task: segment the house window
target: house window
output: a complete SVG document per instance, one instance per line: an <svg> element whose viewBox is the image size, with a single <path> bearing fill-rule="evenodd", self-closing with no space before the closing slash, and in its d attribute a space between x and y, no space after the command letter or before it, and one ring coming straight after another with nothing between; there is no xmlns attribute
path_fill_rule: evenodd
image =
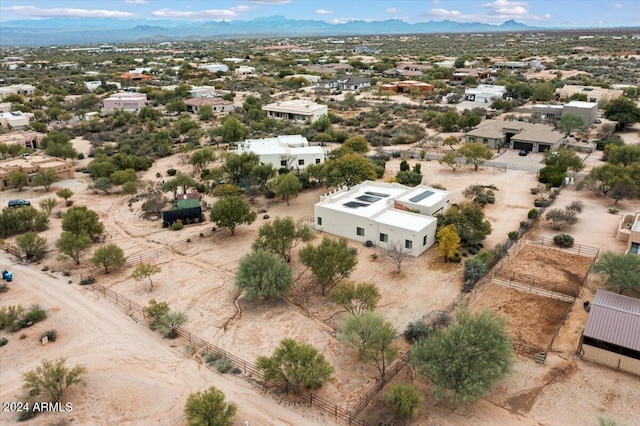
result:
<svg viewBox="0 0 640 426"><path fill-rule="evenodd" d="M356 231L357 235L360 236L364 236L364 228L358 227L357 226Z"/></svg>
<svg viewBox="0 0 640 426"><path fill-rule="evenodd" d="M630 253L640 255L640 243L632 243L630 249Z"/></svg>
<svg viewBox="0 0 640 426"><path fill-rule="evenodd" d="M423 246L426 246L427 245L428 237L426 234L423 238Z"/></svg>
<svg viewBox="0 0 640 426"><path fill-rule="evenodd" d="M489 140L487 138L483 138L483 142L484 144L488 144Z"/></svg>
<svg viewBox="0 0 640 426"><path fill-rule="evenodd" d="M384 242L387 243L388 241L388 235L384 233L380 233L380 234L379 238L380 242Z"/></svg>
<svg viewBox="0 0 640 426"><path fill-rule="evenodd" d="M321 163L321 159L320 158L316 158L315 160L315 164L319 164Z"/></svg>
<svg viewBox="0 0 640 426"><path fill-rule="evenodd" d="M320 226L322 226L322 219L321 217L317 217L317 224Z"/></svg>
<svg viewBox="0 0 640 426"><path fill-rule="evenodd" d="M407 249L411 250L412 248L412 241L410 240L405 240L405 249Z"/></svg>
<svg viewBox="0 0 640 426"><path fill-rule="evenodd" d="M286 160L281 160L281 166L286 167L287 165Z"/></svg>
<svg viewBox="0 0 640 426"><path fill-rule="evenodd" d="M305 162L304 163L304 159L299 159L298 161L298 165L300 166L304 166Z"/></svg>

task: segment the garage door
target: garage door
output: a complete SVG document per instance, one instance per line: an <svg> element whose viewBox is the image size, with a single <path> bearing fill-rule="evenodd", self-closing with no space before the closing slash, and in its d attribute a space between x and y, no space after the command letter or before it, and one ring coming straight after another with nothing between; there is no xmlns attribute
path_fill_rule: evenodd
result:
<svg viewBox="0 0 640 426"><path fill-rule="evenodd" d="M514 141L514 149L521 150L532 151L533 149L533 143L529 143L521 142Z"/></svg>
<svg viewBox="0 0 640 426"><path fill-rule="evenodd" d="M538 146L538 152L544 152L550 150L551 146L550 145L540 144Z"/></svg>

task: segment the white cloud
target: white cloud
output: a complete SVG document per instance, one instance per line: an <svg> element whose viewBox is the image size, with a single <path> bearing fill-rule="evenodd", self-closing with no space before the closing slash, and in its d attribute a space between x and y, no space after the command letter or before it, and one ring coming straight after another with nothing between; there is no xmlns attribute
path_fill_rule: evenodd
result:
<svg viewBox="0 0 640 426"><path fill-rule="evenodd" d="M332 20L331 19L331 23L336 24L342 24L357 20L358 20L358 18L350 17L348 18L336 18Z"/></svg>
<svg viewBox="0 0 640 426"><path fill-rule="evenodd" d="M396 8L389 8L384 11L388 14L397 14L401 12L400 9Z"/></svg>
<svg viewBox="0 0 640 426"><path fill-rule="evenodd" d="M148 0L124 0L125 3L132 4L137 4L141 5L149 3L148 2Z"/></svg>
<svg viewBox="0 0 640 426"><path fill-rule="evenodd" d="M513 16L526 16L528 13L528 4L525 2L512 2L508 0L496 0L493 2L480 5L479 7L493 9L493 13L500 15Z"/></svg>
<svg viewBox="0 0 640 426"><path fill-rule="evenodd" d="M334 13L333 11L329 10L322 9L318 9L313 12L316 14L325 15L329 15Z"/></svg>
<svg viewBox="0 0 640 426"><path fill-rule="evenodd" d="M615 8L622 8L622 4L618 3L616 5L615 3Z"/></svg>
<svg viewBox="0 0 640 426"><path fill-rule="evenodd" d="M454 10L450 11L445 9L439 8L435 9L431 9L428 13L427 11L427 15L434 17L441 18L458 18L462 16L463 16L461 12Z"/></svg>
<svg viewBox="0 0 640 426"><path fill-rule="evenodd" d="M114 10L92 9L60 8L44 9L32 6L14 6L2 9L36 18L66 17L71 18L91 18L95 17L100 18L131 18L137 16L132 13Z"/></svg>
<svg viewBox="0 0 640 426"><path fill-rule="evenodd" d="M516 20L520 22L549 20L551 17L550 13L539 15L529 13L528 2L504 0L496 0L492 2L482 4L479 6L487 11L484 13L467 14L456 10L449 10L441 8L434 8L423 14L425 16L440 19L448 19L460 22L478 22L490 24L500 24L507 20Z"/></svg>
<svg viewBox="0 0 640 426"><path fill-rule="evenodd" d="M436 4L440 4L440 0L432 0L432 3L438 5Z"/></svg>
<svg viewBox="0 0 640 426"><path fill-rule="evenodd" d="M251 7L246 5L238 5L240 6L235 6L230 8L231 11L238 12L245 12L250 10L254 8Z"/></svg>
<svg viewBox="0 0 640 426"><path fill-rule="evenodd" d="M292 2L292 0L249 0L251 1L251 3L267 5L271 5L284 4Z"/></svg>
<svg viewBox="0 0 640 426"><path fill-rule="evenodd" d="M165 9L156 10L151 13L154 16L159 17L183 19L192 19L196 20L207 19L225 19L237 17L237 12L227 9L212 9L197 11L181 11L164 8Z"/></svg>

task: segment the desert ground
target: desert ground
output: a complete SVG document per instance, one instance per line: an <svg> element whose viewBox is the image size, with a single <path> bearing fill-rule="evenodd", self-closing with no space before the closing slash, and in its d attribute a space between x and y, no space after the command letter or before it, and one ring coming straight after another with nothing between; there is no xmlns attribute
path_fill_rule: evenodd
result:
<svg viewBox="0 0 640 426"><path fill-rule="evenodd" d="M27 338L23 340L9 334L10 343L1 349L1 401L15 400L20 394L21 376L44 357L66 356L70 362L85 364L89 370L87 386L68 395L78 409L60 417L71 416L76 424L139 424L143 421L155 424L182 424L182 408L188 394L215 384L239 405L238 424L333 424L327 416L312 409L283 407L280 399L236 377L216 373L204 367L185 353L186 342L164 340L98 294L78 285L77 274L87 269L86 260L80 268L51 254L38 264L17 267L3 252L2 267L12 265L16 279L9 292L0 296L3 305L40 303L50 314L45 322L25 331ZM147 283L133 281L130 269L99 276L97 282L145 306L152 297L188 314L187 330L248 361L271 353L283 337L292 337L315 345L337 369L334 381L324 386L318 394L349 409L375 382L378 373L372 366L359 363L355 351L342 346L333 335L344 313L320 295L309 271L299 264L294 249L294 287L284 300L260 303L244 299L233 284L238 260L249 251L264 214L252 226L241 225L234 236L221 229L202 239L200 234L211 229L211 222L188 226L178 232L162 229L159 222L141 219L139 201L127 206L127 198L117 194L105 195L88 190L89 176L77 172L76 179L58 182L50 192L30 189L0 193L0 203L19 196L36 204L62 186L71 187L75 205L86 205L98 212L107 229L107 241L119 244L129 256L161 250L173 243L192 240L184 249L156 259L163 271L154 277L154 289L149 293ZM453 409L426 397L423 415L413 424L454 425L488 424L545 425L572 425L595 424L600 413L627 425L640 424L633 401L640 399L640 379L578 360L574 355L585 316L581 300L589 300L602 284L598 277L589 277L543 367L524 357L517 360L514 373L485 399L472 406ZM420 257L407 259L398 275L393 264L374 248L366 248L356 242L359 263L350 279L376 283L383 297L377 309L402 333L408 323L433 310L443 309L459 292L462 284L461 265L442 262L433 247ZM488 249L506 240L508 231L516 230L534 203L529 189L537 185L535 173L515 170L497 171L485 166L475 173L469 165L455 172L433 161L422 161L424 184L443 184L452 194L452 203L462 201L462 190L472 184L495 184L497 202L484 208L494 230L484 243ZM612 201L569 187L555 201L554 208L580 198L586 207L570 231L577 243L621 251L624 245L614 239L620 216L607 213ZM271 216L313 217L313 204L326 189L313 189L292 198L290 207L283 203L268 207L267 215ZM191 172L176 155L158 160L142 179L160 181L169 167ZM60 221L55 212L67 209L61 203L52 215L49 229L42 233L52 245L60 232ZM44 329L57 328L59 340L42 347L37 338ZM557 233L540 220L530 231L532 235L551 237ZM620 201L620 213L640 211L638 202ZM81 139L74 140L77 150L87 153L90 145ZM387 176L399 168L399 159L387 163ZM45 414L33 424L45 424L58 418ZM139 386L139 391L120 395L117 390ZM15 420L3 414L2 423ZM256 209L266 201L256 200ZM396 380L407 380L402 372Z"/></svg>

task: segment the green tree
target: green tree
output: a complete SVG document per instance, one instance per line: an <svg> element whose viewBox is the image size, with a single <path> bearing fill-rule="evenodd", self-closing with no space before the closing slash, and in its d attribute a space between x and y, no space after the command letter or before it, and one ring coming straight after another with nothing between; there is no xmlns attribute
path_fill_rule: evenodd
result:
<svg viewBox="0 0 640 426"><path fill-rule="evenodd" d="M609 286L619 293L623 292L627 289L636 289L640 288L640 256L630 253L623 254L607 251L601 255L600 259L592 265L592 271L604 278Z"/></svg>
<svg viewBox="0 0 640 426"><path fill-rule="evenodd" d="M185 313L177 310L172 310L174 311L165 312L160 315L155 323L155 327L152 328L161 334L166 338L173 339L178 337L177 329L185 323L188 319Z"/></svg>
<svg viewBox="0 0 640 426"><path fill-rule="evenodd" d="M325 296L326 291L350 275L357 263L357 255L349 249L347 241L344 237L337 240L333 240L326 236L319 245L308 244L300 250L299 255L301 263L310 269L319 281L323 296Z"/></svg>
<svg viewBox="0 0 640 426"><path fill-rule="evenodd" d="M300 343L290 338L285 338L280 343L279 347L275 349L271 357L259 356L256 361L256 367L264 373L264 381L268 382L275 379L284 380L287 384L292 386L294 392L298 393L300 388L309 389L317 389L331 379L335 369L317 349L310 344Z"/></svg>
<svg viewBox="0 0 640 426"><path fill-rule="evenodd" d="M220 135L225 143L235 142L240 141L244 139L248 133L248 129L236 118L230 115L223 123L220 129Z"/></svg>
<svg viewBox="0 0 640 426"><path fill-rule="evenodd" d="M455 323L444 328L433 330L428 337L413 344L411 352L411 363L425 376L435 384L435 393L438 398L457 403L471 402L487 394L493 384L503 378L511 369L514 360L512 344L507 331L506 320L488 311L482 311L474 315L463 309L457 313Z"/></svg>
<svg viewBox="0 0 640 426"><path fill-rule="evenodd" d="M582 170L584 167L582 160L573 149L567 147L563 147L553 151L546 151L544 154L543 163L548 167L554 167L562 171L570 170L576 173Z"/></svg>
<svg viewBox="0 0 640 426"><path fill-rule="evenodd" d="M86 368L82 365L78 365L72 368L66 367L66 359L60 358L53 361L43 360L39 366L34 369L24 374L24 387L30 397L43 396L55 402L60 402L67 388L73 385L85 385Z"/></svg>
<svg viewBox="0 0 640 426"><path fill-rule="evenodd" d="M300 222L296 222L290 217L279 218L266 222L259 228L257 237L252 246L254 250L262 249L272 254L280 256L287 262L291 262L291 250L301 242L309 241L313 236L313 232L310 227L305 225Z"/></svg>
<svg viewBox="0 0 640 426"><path fill-rule="evenodd" d="M585 132L588 128L584 119L580 116L576 114L572 113L563 113L561 117L557 124L558 129L560 129L567 136L574 131L578 131Z"/></svg>
<svg viewBox="0 0 640 426"><path fill-rule="evenodd" d="M112 188L112 184L109 178L110 177L99 177L94 181L93 188L96 194L98 190L102 190L105 194L109 194L110 193Z"/></svg>
<svg viewBox="0 0 640 426"><path fill-rule="evenodd" d="M484 212L481 206L472 202L464 202L459 204L451 206L446 212L442 218L442 225L454 225L462 243L469 244L474 244L482 241L485 237L491 233L491 224L485 218Z"/></svg>
<svg viewBox="0 0 640 426"><path fill-rule="evenodd" d="M33 179L33 184L36 186L44 186L45 191L49 191L51 185L59 180L59 178L53 169L49 168L50 169L40 169L37 173Z"/></svg>
<svg viewBox="0 0 640 426"><path fill-rule="evenodd" d="M437 234L438 245L437 249L439 254L443 256L445 263L454 256L457 250L460 243L460 238L457 233L455 225L451 224L446 226L441 227Z"/></svg>
<svg viewBox="0 0 640 426"><path fill-rule="evenodd" d="M448 153L447 151L439 161L440 164L445 165L451 168L455 172L456 170L459 166L458 159L461 157L459 153L449 151Z"/></svg>
<svg viewBox="0 0 640 426"><path fill-rule="evenodd" d="M259 156L253 153L246 152L239 155L237 154L230 154L226 156L224 168L232 182L242 186L250 176L252 171L260 162Z"/></svg>
<svg viewBox="0 0 640 426"><path fill-rule="evenodd" d="M606 196L615 186L618 182L625 179L625 177L629 176L628 171L624 166L607 163L601 166L596 166L590 171L585 180L587 186L595 193L600 193Z"/></svg>
<svg viewBox="0 0 640 426"><path fill-rule="evenodd" d="M237 409L236 404L225 402L225 395L219 390L214 387L211 387L203 392L197 392L189 395L184 408L185 415L189 426L232 426L233 424Z"/></svg>
<svg viewBox="0 0 640 426"><path fill-rule="evenodd" d="M28 174L24 171L20 169L21 170L11 170L7 176L7 180L10 186L17 188L19 192L26 186L27 186L29 182L29 178Z"/></svg>
<svg viewBox="0 0 640 426"><path fill-rule="evenodd" d="M458 121L460 117L458 113L454 110L449 110L442 113L439 113L436 118L437 123L439 124L443 132L451 132L456 130L458 126Z"/></svg>
<svg viewBox="0 0 640 426"><path fill-rule="evenodd" d="M19 249L23 251L26 255L27 259L37 261L43 258L46 252L47 245L47 241L45 237L41 237L35 232L28 232L16 238L16 243Z"/></svg>
<svg viewBox="0 0 640 426"><path fill-rule="evenodd" d="M45 150L45 154L54 157L58 157L64 159L73 159L77 157L78 153L75 149L72 144L67 142L68 143L50 143Z"/></svg>
<svg viewBox="0 0 640 426"><path fill-rule="evenodd" d="M105 273L108 273L110 268L112 269L120 267L125 264L124 252L121 248L114 244L107 244L97 249L90 260L95 267L105 267Z"/></svg>
<svg viewBox="0 0 640 426"><path fill-rule="evenodd" d="M83 233L77 234L68 231L64 231L56 242L56 246L60 251L60 252L74 260L77 265L79 265L81 257L89 248L91 244L91 239L87 234Z"/></svg>
<svg viewBox="0 0 640 426"><path fill-rule="evenodd" d="M613 146L608 150L607 157L607 162L611 164L620 165L627 167L636 163L640 162L640 145L624 145L622 146Z"/></svg>
<svg viewBox="0 0 640 426"><path fill-rule="evenodd" d="M118 170L112 173L109 177L109 179L112 185L122 185L128 182L134 182L138 180L135 170L130 168L123 170Z"/></svg>
<svg viewBox="0 0 640 426"><path fill-rule="evenodd" d="M554 86L550 83L538 83L534 85L531 97L532 101L545 102L549 101L555 97L555 91Z"/></svg>
<svg viewBox="0 0 640 426"><path fill-rule="evenodd" d="M70 205L68 201L73 195L74 194L72 190L68 188L62 188L56 192L56 195L61 198L65 200L65 205Z"/></svg>
<svg viewBox="0 0 640 426"><path fill-rule="evenodd" d="M257 216L255 212L251 210L249 204L244 201L239 197L235 196L219 199L212 207L210 214L210 218L217 226L229 229L233 236L235 233L236 226L240 224L250 224L254 222Z"/></svg>
<svg viewBox="0 0 640 426"><path fill-rule="evenodd" d="M459 148L458 153L466 159L466 164L472 164L477 172L477 169L487 160L491 159L493 155L493 151L482 143L466 143L461 147Z"/></svg>
<svg viewBox="0 0 640 426"><path fill-rule="evenodd" d="M481 123L482 117L474 112L466 112L459 117L458 123L459 127L463 129L466 133L476 126Z"/></svg>
<svg viewBox="0 0 640 426"><path fill-rule="evenodd" d="M373 311L381 297L378 289L375 284L366 282L356 283L348 281L340 283L331 291L330 296L331 300L345 309L345 311L353 315L360 315L367 311Z"/></svg>
<svg viewBox="0 0 640 426"><path fill-rule="evenodd" d="M260 164L253 167L250 173L250 177L253 183L258 186L261 190L265 190L267 186L267 182L274 176L276 171L273 166L269 163L265 164Z"/></svg>
<svg viewBox="0 0 640 426"><path fill-rule="evenodd" d="M40 201L39 204L43 212L45 212L48 216L59 201L54 198L50 197Z"/></svg>
<svg viewBox="0 0 640 426"><path fill-rule="evenodd" d="M354 136L349 138L342 144L342 148L348 149L355 153L360 154L365 154L370 150L369 144L365 138L360 136Z"/></svg>
<svg viewBox="0 0 640 426"><path fill-rule="evenodd" d="M197 173L202 172L202 170L206 169L209 163L215 161L216 157L215 153L213 149L209 147L203 148L194 152L190 155L188 160L189 164L193 166L194 172Z"/></svg>
<svg viewBox="0 0 640 426"><path fill-rule="evenodd" d="M399 348L394 342L398 335L392 324L381 315L371 311L367 311L360 315L351 315L340 325L339 337L340 341L358 350L359 357L360 361L373 364L378 370L383 378L387 368L393 361L396 358Z"/></svg>
<svg viewBox="0 0 640 426"><path fill-rule="evenodd" d="M340 187L344 185L351 187L367 180L375 180L377 177L374 165L365 158L357 154L353 153L344 155L339 158L326 162L324 168L326 185L334 187Z"/></svg>
<svg viewBox="0 0 640 426"><path fill-rule="evenodd" d="M275 179L274 184L274 188L276 189L276 193L284 199L286 200L288 207L289 205L290 196L298 194L301 190L302 186L297 176L292 173L289 173L280 175Z"/></svg>
<svg viewBox="0 0 640 426"><path fill-rule="evenodd" d="M158 302L154 299L151 299L148 304L143 310L144 315L151 329L154 330L158 327L162 317L170 312L170 305L166 302Z"/></svg>
<svg viewBox="0 0 640 426"><path fill-rule="evenodd" d="M628 126L639 121L640 121L640 109L633 100L625 97L618 97L605 105L604 110L604 114L607 119L617 122L617 130L623 130Z"/></svg>
<svg viewBox="0 0 640 426"><path fill-rule="evenodd" d="M411 384L398 384L392 386L388 392L384 395L383 400L391 409L394 415L401 418L408 418L415 417L420 411L423 402L423 398L419 391Z"/></svg>
<svg viewBox="0 0 640 426"><path fill-rule="evenodd" d="M150 287L149 291L153 289L153 282L151 276L161 272L161 267L157 265L149 263L141 263L137 265L132 273L132 277L137 281L140 281L146 278L149 279Z"/></svg>
<svg viewBox="0 0 640 426"><path fill-rule="evenodd" d="M213 111L213 107L210 105L203 105L198 108L198 115L200 120L203 121L208 121L212 119L214 115Z"/></svg>
<svg viewBox="0 0 640 426"><path fill-rule="evenodd" d="M235 279L236 286L240 289L245 291L248 300L256 297L262 300L266 298L277 297L286 292L291 286L293 282L292 271L290 267L280 259L272 257L271 254L263 250L259 249L246 255L241 259Z"/></svg>
<svg viewBox="0 0 640 426"><path fill-rule="evenodd" d="M213 195L218 198L225 198L234 196L238 197L242 195L243 191L239 186L232 184L220 184L215 187L213 191Z"/></svg>
<svg viewBox="0 0 640 426"><path fill-rule="evenodd" d="M62 219L62 227L63 231L67 231L79 235L98 236L104 234L104 225L100 222L99 217L95 211L89 209L85 206L76 206L67 210Z"/></svg>

